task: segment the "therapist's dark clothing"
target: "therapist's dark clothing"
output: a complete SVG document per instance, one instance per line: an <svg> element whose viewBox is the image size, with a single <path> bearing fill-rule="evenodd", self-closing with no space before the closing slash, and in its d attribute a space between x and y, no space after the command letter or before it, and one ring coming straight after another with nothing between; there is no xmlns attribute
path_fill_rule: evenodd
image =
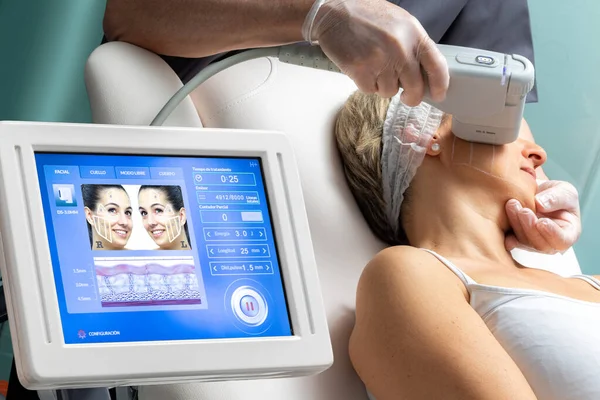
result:
<svg viewBox="0 0 600 400"><path fill-rule="evenodd" d="M529 10L527 0L387 0L405 9L419 20L435 43L477 48L509 54L518 54L527 58L535 65ZM212 56L196 59L162 56L185 84L199 71L211 63L236 53L228 52ZM537 102L537 84L528 95L527 102Z"/></svg>
<svg viewBox="0 0 600 400"><path fill-rule="evenodd" d="M534 63L534 55L528 5L526 0L388 0L408 11L418 19L431 37L436 43L478 48L502 53L523 55ZM211 63L232 55L237 52L228 52L212 56L194 59L166 56L162 56L184 83L188 81L199 71ZM7 400L16 400L37 399L35 392L25 391L19 383L13 365ZM528 96L528 102L537 102L537 90L535 86Z"/></svg>

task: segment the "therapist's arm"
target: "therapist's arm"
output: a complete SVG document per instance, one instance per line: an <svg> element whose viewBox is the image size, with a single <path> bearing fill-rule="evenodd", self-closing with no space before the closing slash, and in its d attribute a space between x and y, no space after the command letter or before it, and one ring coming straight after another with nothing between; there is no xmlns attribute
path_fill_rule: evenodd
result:
<svg viewBox="0 0 600 400"><path fill-rule="evenodd" d="M303 41L301 30L305 18L315 0L129 0L108 0L103 23L105 35L109 41L121 41L130 43L162 55L197 58L232 50L274 46Z"/></svg>

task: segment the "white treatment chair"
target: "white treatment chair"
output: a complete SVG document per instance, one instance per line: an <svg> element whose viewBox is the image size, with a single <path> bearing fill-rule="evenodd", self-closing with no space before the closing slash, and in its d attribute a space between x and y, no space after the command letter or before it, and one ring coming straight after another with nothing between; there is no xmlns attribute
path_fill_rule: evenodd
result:
<svg viewBox="0 0 600 400"><path fill-rule="evenodd" d="M362 269L373 255L384 247L369 230L346 184L332 134L336 113L349 94L357 89L352 81L343 75L284 64L275 59L263 58L237 65L214 76L195 91L164 124L174 126L193 126L281 130L290 136L297 155L309 221L334 350L335 364L323 374L303 378L150 386L140 388L140 400L232 400L251 399L274 400L367 400L366 390L353 370L346 347L354 320L355 291ZM164 61L154 54L126 43L108 43L97 48L89 57L85 76L94 123L137 125L147 125L170 97L183 85ZM520 252L519 260L526 265L552 270L561 274L581 273L572 250L563 256L546 256Z"/></svg>

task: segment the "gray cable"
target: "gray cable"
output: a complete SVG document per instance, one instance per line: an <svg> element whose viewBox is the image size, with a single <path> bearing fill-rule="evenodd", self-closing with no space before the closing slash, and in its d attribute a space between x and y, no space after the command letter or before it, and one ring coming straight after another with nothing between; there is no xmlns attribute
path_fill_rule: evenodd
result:
<svg viewBox="0 0 600 400"><path fill-rule="evenodd" d="M237 64L257 58L268 57L273 57L279 55L279 47L273 47L269 48L262 48L245 51L226 58L216 63L211 64L202 70L192 79L176 92L161 110L150 124L152 126L161 126L168 117L187 96L201 84L211 77L219 72Z"/></svg>

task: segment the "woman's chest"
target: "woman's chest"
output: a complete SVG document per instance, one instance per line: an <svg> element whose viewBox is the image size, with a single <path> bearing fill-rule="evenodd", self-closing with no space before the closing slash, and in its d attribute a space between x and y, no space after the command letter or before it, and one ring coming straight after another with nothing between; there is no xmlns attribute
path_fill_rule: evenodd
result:
<svg viewBox="0 0 600 400"><path fill-rule="evenodd" d="M467 267L466 273L474 279L478 284L483 285L500 288L533 290L587 302L596 303L600 304L600 290L594 286L594 284L581 278L565 277L547 271L530 268L516 268L510 269L492 264L490 265L476 267L476 266Z"/></svg>
<svg viewBox="0 0 600 400"><path fill-rule="evenodd" d="M492 292L485 290L474 290L471 303L481 316L492 333L519 367L534 390L539 400L600 399L600 380L596 378L600 367L600 305L552 296L520 295L502 296L503 302Z"/></svg>

